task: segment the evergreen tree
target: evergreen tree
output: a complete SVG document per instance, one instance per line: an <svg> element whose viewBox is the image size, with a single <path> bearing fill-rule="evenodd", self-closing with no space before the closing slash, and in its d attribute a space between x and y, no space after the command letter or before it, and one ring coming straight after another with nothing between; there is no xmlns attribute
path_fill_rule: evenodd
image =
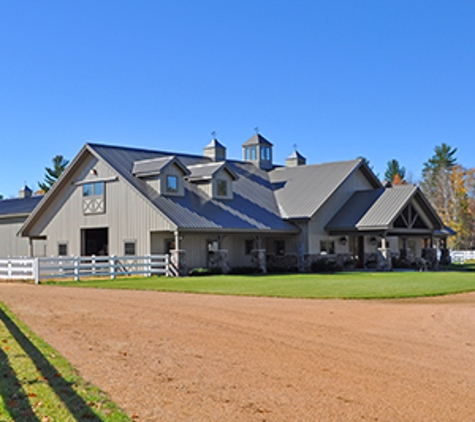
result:
<svg viewBox="0 0 475 422"><path fill-rule="evenodd" d="M384 175L385 179L384 180L394 185L399 184L404 182L405 174L406 172L405 167L400 166L399 162L395 159L393 159L387 163L387 167Z"/></svg>
<svg viewBox="0 0 475 422"><path fill-rule="evenodd" d="M38 182L40 189L47 193L65 169L69 163L69 161L65 159L62 155L56 155L52 160L53 164L53 168L45 167L45 178L43 183Z"/></svg>

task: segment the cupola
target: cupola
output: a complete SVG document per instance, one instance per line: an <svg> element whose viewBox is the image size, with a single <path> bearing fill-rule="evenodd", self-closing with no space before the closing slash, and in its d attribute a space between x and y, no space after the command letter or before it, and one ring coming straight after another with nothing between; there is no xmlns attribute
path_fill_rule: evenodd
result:
<svg viewBox="0 0 475 422"><path fill-rule="evenodd" d="M306 165L306 158L300 154L297 150L294 150L294 151L290 156L286 158L286 167L294 167Z"/></svg>
<svg viewBox="0 0 475 422"><path fill-rule="evenodd" d="M33 192L26 184L25 185L19 192L19 198L23 198L22 199L31 197Z"/></svg>
<svg viewBox="0 0 475 422"><path fill-rule="evenodd" d="M258 132L243 144L243 160L248 162L252 162L260 168L264 170L269 170L273 168L272 157L272 150L273 144L261 135Z"/></svg>
<svg viewBox="0 0 475 422"><path fill-rule="evenodd" d="M212 161L224 161L226 158L226 148L215 138L213 138L209 144L204 147L203 151L203 155L206 157L211 158Z"/></svg>

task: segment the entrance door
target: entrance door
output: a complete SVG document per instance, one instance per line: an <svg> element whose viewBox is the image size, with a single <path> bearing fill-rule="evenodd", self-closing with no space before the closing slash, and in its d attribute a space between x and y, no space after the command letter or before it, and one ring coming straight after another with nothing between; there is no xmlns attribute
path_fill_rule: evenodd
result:
<svg viewBox="0 0 475 422"><path fill-rule="evenodd" d="M108 228L97 228L93 229L81 229L81 252L83 256L90 256L94 255L99 256L104 256L108 255Z"/></svg>
<svg viewBox="0 0 475 422"><path fill-rule="evenodd" d="M350 238L350 252L352 256L352 257L356 262L356 267L359 268L364 268L364 263L365 265L364 258L365 254L364 245L364 236L353 236L351 237Z"/></svg>

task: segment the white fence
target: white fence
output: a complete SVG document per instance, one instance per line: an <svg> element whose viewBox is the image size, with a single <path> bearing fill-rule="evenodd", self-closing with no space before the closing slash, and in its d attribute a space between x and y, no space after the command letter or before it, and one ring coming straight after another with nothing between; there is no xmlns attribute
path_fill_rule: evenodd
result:
<svg viewBox="0 0 475 422"><path fill-rule="evenodd" d="M38 284L42 279L69 278L76 280L87 277L109 277L113 279L118 276L129 275L142 275L146 276L159 275L173 275L168 255L150 255L146 256L126 256L120 257L114 256L68 257L16 258L0 259L0 279L15 280L33 279Z"/></svg>
<svg viewBox="0 0 475 422"><path fill-rule="evenodd" d="M451 259L453 263L464 263L469 260L475 260L475 250L467 250L463 251L451 251L450 256L451 254Z"/></svg>

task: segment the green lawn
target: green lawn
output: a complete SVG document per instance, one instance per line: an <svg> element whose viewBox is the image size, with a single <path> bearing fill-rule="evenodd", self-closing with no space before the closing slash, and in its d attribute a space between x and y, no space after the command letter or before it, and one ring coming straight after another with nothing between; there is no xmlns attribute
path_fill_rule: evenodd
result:
<svg viewBox="0 0 475 422"><path fill-rule="evenodd" d="M468 271L443 271L439 272L346 272L331 274L296 274L274 275L258 275L248 276L228 275L174 278L159 277L145 278L124 278L113 280L108 279L73 282L51 283L72 286L118 289L146 290L197 293L235 295L304 298L400 298L441 295L471 291L475 291L475 273Z"/></svg>
<svg viewBox="0 0 475 422"><path fill-rule="evenodd" d="M69 363L51 347L35 335L11 313L7 307L0 302L0 422L37 422L42 421L46 422L61 421L124 422L130 420L102 391L84 381Z"/></svg>

